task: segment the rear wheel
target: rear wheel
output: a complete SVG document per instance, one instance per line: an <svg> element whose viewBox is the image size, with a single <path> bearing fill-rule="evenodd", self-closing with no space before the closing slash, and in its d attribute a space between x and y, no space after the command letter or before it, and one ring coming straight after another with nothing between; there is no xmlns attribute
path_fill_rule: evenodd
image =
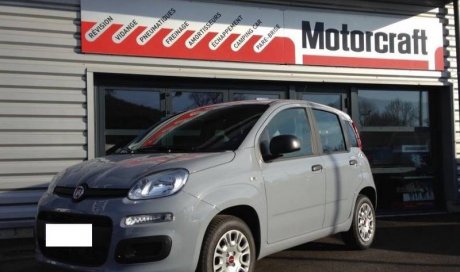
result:
<svg viewBox="0 0 460 272"><path fill-rule="evenodd" d="M254 240L251 232L248 226L240 219L236 217L227 215L219 215L211 221L204 238L198 267L197 271L204 272L250 272L254 271L256 253Z"/></svg>
<svg viewBox="0 0 460 272"><path fill-rule="evenodd" d="M376 226L375 211L372 203L367 196L363 195L359 195L357 199L353 216L353 220L350 229L346 232L342 234L343 239L348 246L353 249L366 249L370 247L373 242L375 235L376 230Z"/></svg>

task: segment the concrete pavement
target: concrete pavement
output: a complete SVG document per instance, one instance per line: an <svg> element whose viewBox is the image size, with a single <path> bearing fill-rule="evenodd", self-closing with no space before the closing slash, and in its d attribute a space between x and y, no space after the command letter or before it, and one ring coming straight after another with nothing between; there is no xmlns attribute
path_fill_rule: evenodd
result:
<svg viewBox="0 0 460 272"><path fill-rule="evenodd" d="M349 251L338 237L329 237L275 254L258 261L256 272L281 272L338 271L342 272L353 271L370 271L374 272L383 271L438 271L443 272L456 271L460 272L460 214L418 216L387 218L380 218L376 221L378 225L376 241L371 249L364 251ZM23 240L0 240L0 272L53 271L57 272L62 270L52 270L48 268L40 268L33 259L33 244L30 238Z"/></svg>
<svg viewBox="0 0 460 272"><path fill-rule="evenodd" d="M297 272L320 271L441 271L460 271L460 215L441 215L387 218L378 218L377 223L378 229L375 243L371 249L363 251L349 251L338 237L330 237L275 254L259 261L256 272L269 271L284 271Z"/></svg>

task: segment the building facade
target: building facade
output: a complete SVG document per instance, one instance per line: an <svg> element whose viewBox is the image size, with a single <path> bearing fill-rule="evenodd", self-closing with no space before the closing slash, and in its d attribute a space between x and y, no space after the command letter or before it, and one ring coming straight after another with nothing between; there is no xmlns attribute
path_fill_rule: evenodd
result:
<svg viewBox="0 0 460 272"><path fill-rule="evenodd" d="M27 228L33 224L37 202L56 173L78 162L107 154L129 141L163 117L206 104L245 99L305 99L326 104L349 113L360 130L365 152L369 159L379 193L378 213L385 214L459 210L460 196L459 160L460 156L460 124L457 73L456 3L449 1L203 1L39 0L2 1L0 5L0 229Z"/></svg>

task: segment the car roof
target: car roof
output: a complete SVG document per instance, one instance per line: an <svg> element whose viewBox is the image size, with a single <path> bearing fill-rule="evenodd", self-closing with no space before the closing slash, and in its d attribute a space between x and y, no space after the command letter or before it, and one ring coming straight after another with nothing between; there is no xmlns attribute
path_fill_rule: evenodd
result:
<svg viewBox="0 0 460 272"><path fill-rule="evenodd" d="M301 100L279 99L259 99L255 100L247 100L237 101L222 103L222 105L246 105L250 104L259 105L268 105L271 107L275 107L287 105L302 105L307 106L311 108L332 112L340 116L344 119L351 121L351 119L349 115L335 108L325 105L306 100Z"/></svg>

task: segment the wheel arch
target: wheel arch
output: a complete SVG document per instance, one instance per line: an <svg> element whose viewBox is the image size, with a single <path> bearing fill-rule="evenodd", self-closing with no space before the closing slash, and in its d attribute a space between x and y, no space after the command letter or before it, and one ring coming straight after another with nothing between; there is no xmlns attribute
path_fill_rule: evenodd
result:
<svg viewBox="0 0 460 272"><path fill-rule="evenodd" d="M369 248L372 244L375 236L375 208L377 204L377 198L376 189L370 185L365 187L361 188L357 194L353 211L352 215L350 219L350 225L347 231L342 233L342 237L346 245L353 249L357 249L361 250ZM373 207L373 229L372 233L373 237L369 238L369 241L362 238L358 232L361 233L358 229L358 216L359 202L363 203L363 198L360 198L361 195L369 199Z"/></svg>
<svg viewBox="0 0 460 272"><path fill-rule="evenodd" d="M234 216L240 219L248 226L251 231L255 243L256 249L256 259L260 255L261 239L260 219L256 210L252 207L248 205L237 205L239 206L234 206L226 208L215 216L222 215L229 215Z"/></svg>
<svg viewBox="0 0 460 272"><path fill-rule="evenodd" d="M374 207L375 210L377 206L377 193L375 188L369 186L363 188L359 191L358 196L360 195L364 195L364 196L368 197Z"/></svg>

